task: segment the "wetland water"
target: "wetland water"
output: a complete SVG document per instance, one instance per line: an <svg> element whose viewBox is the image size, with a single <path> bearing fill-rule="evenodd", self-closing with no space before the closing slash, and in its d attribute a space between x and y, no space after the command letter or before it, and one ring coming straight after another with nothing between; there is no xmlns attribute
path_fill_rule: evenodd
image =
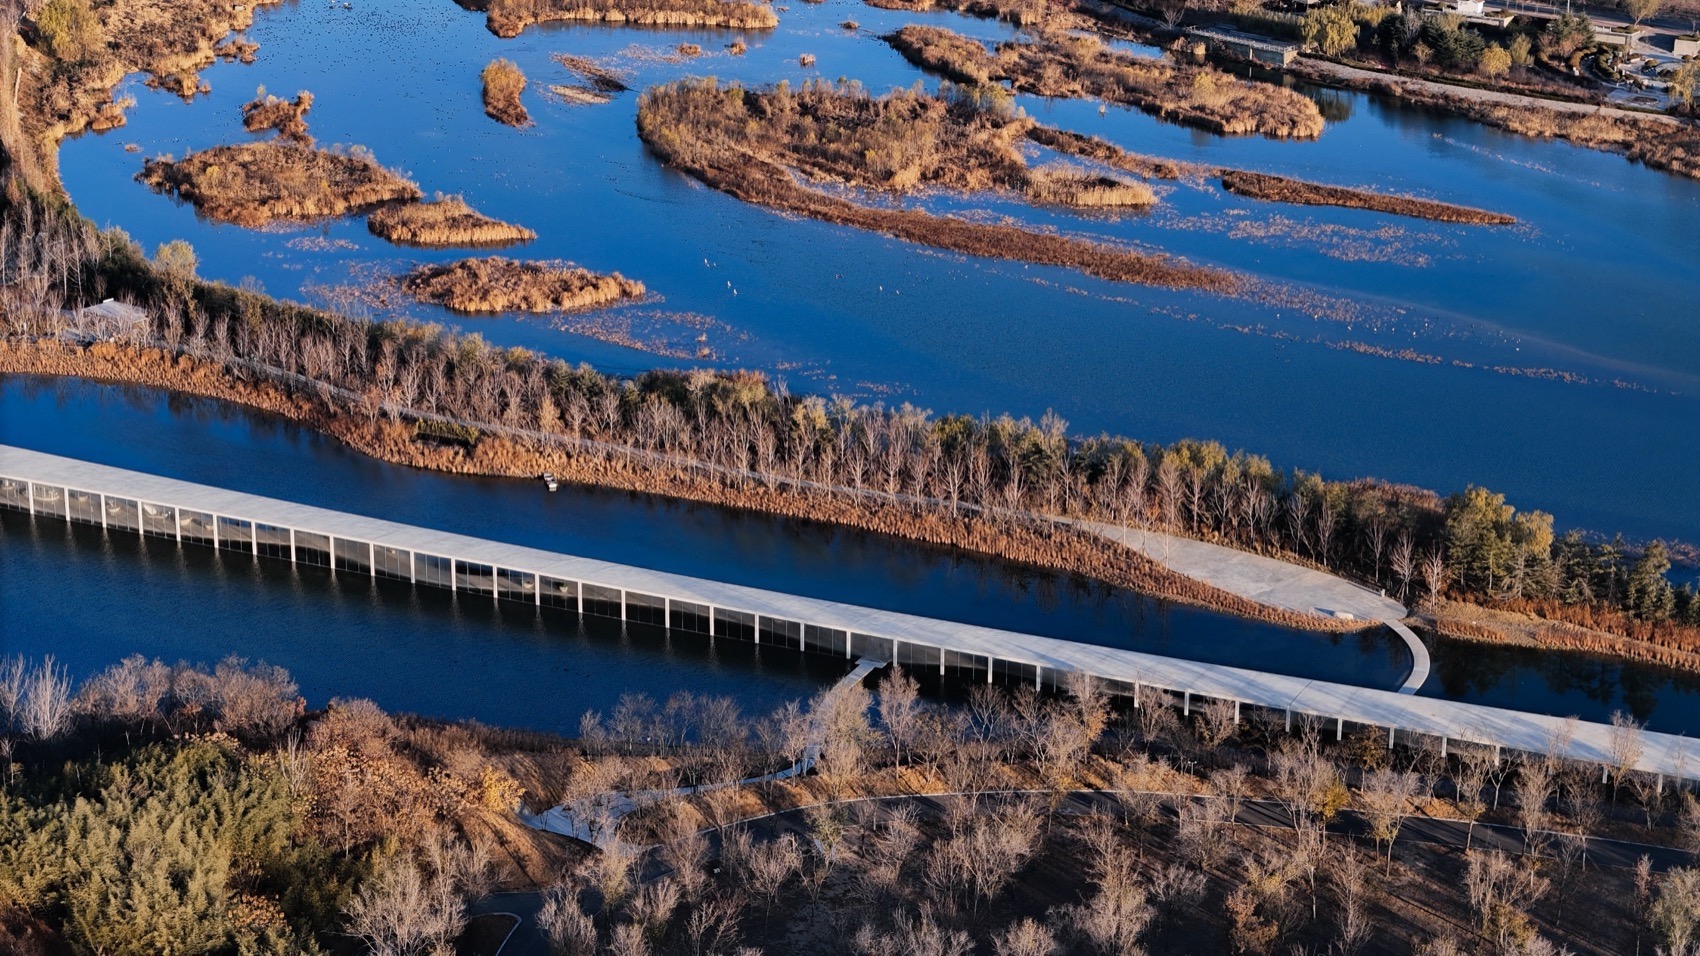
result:
<svg viewBox="0 0 1700 956"><path fill-rule="evenodd" d="M567 488L548 496L535 482L451 477L376 462L289 423L222 403L83 381L0 377L0 442L445 529L747 584L1091 642L1381 687L1395 686L1409 665L1401 643L1386 632L1341 638L1290 631L1185 608L992 561L947 556L882 537L646 497ZM607 709L627 690L663 697L677 689L736 695L748 713L812 692L843 669L840 662L684 638L615 622L550 615L384 582L333 577L320 571L131 538L7 513L0 517L0 653L55 654L83 675L130 653L209 661L234 650L289 667L314 705L334 696L370 696L389 708L572 732L585 708ZM1700 679L1586 657L1442 644L1425 694L1601 719L1623 706L1666 731L1700 730Z"/></svg>
<svg viewBox="0 0 1700 956"><path fill-rule="evenodd" d="M1362 211L1274 205L1233 197L1212 186L1163 185L1163 205L1147 215L1080 216L989 197L927 196L915 203L1149 245L1255 275L1284 290L1274 300L1230 300L1105 283L1062 270L964 258L744 205L660 167L635 138L636 91L599 106L571 106L549 99L547 85L576 82L550 54L589 55L629 72L634 89L690 74L765 81L851 77L875 91L932 80L907 64L876 36L913 21L936 22L990 40L1010 35L1005 27L960 16L885 12L843 0L791 6L773 34L750 33L745 57L725 54L734 33L552 25L501 41L450 0L367 0L345 5L301 0L261 10L249 37L261 44L258 63L209 68L212 93L189 104L130 80L130 125L65 143L60 170L78 208L98 222L123 226L147 248L180 236L196 246L203 274L233 282L252 275L277 296L323 300L323 291L461 254L397 249L368 234L360 218L311 229L254 232L211 224L132 180L144 157L243 140L238 108L262 84L275 94L315 93L309 124L321 144L362 144L433 192L462 193L476 208L540 232L523 256L566 259L643 280L660 300L557 324L535 319L457 317L389 295L371 308L453 323L491 338L622 371L697 360L648 354L606 341L612 329L687 356L703 345L722 363L781 373L795 389L910 400L939 411L1039 413L1053 407L1081 431L1109 430L1144 439L1214 438L1334 477L1372 475L1453 491L1472 481L1507 493L1518 506L1554 511L1560 525L1700 539L1694 423L1700 412L1700 184L1637 167L1617 156L1522 138L1366 95L1313 90L1331 123L1316 143L1216 137L1096 103L1018 99L1035 118L1155 155L1420 195L1514 214L1518 227L1454 227ZM482 115L477 71L496 55L516 60L533 83L525 98L537 126L513 131ZM700 44L706 55L684 61L664 56L683 40ZM1332 304L1317 311L1298 305L1312 293Z"/></svg>

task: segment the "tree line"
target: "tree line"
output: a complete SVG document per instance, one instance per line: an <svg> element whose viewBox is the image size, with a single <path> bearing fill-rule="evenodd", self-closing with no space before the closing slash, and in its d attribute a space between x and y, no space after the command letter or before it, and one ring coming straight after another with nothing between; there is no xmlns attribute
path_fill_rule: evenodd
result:
<svg viewBox="0 0 1700 956"><path fill-rule="evenodd" d="M1670 584L1671 552L1661 541L1636 548L1571 532L1555 537L1551 515L1518 511L1500 495L1475 486L1445 498L1427 490L1371 479L1333 480L1209 441L1143 442L1108 434L1072 436L1064 419L952 414L791 391L757 372L663 369L622 377L421 323L362 319L358 302L344 301L338 313L279 302L257 290L195 279L192 253L171 243L150 260L119 230L96 232L80 221L24 203L0 222L0 264L6 265L6 332L13 336L52 335L71 322L59 306L119 293L149 306L144 340L217 362L248 378L256 365L305 380L323 402L356 417L420 415L475 426L503 426L598 455L701 465L723 481L753 488L807 485L812 491L881 497L920 511L1015 523L1076 519L1187 535L1323 567L1387 590L1404 602L1445 597L1506 606L1684 650L1700 650L1700 604L1693 584Z"/></svg>

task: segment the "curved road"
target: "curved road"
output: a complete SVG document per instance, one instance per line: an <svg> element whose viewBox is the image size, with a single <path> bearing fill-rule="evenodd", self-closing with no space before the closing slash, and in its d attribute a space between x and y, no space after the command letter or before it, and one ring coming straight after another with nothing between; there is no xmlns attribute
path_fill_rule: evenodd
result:
<svg viewBox="0 0 1700 956"><path fill-rule="evenodd" d="M1412 657L1412 667L1398 692L1413 695L1427 679L1432 668L1428 650L1418 636L1401 623L1408 611L1399 602L1336 575L1215 544L1144 529L1135 529L1098 522L1082 521L1078 524L1132 549L1174 571L1266 606L1328 618L1346 618L1381 622L1391 628L1405 642Z"/></svg>

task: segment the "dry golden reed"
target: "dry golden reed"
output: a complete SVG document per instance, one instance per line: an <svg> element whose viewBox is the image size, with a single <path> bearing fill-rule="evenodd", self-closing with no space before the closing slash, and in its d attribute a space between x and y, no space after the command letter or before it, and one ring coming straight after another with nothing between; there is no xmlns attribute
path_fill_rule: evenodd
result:
<svg viewBox="0 0 1700 956"><path fill-rule="evenodd" d="M1233 193L1261 200L1297 204L1334 206L1363 209L1443 222L1483 225L1500 225L1515 224L1515 218L1508 215L1436 201L1312 183L1280 176L1243 171L1227 170L1221 175L1222 187Z"/></svg>
<svg viewBox="0 0 1700 956"><path fill-rule="evenodd" d="M281 140L221 146L187 155L181 161L165 157L148 160L137 178L155 188L191 202L201 213L216 220L254 229L276 220L305 222L344 215L392 202L417 200L421 194L416 185L378 164L365 149L323 150Z"/></svg>
<svg viewBox="0 0 1700 956"><path fill-rule="evenodd" d="M491 313L511 311L546 313L598 307L641 296L646 292L642 283L626 279L618 273L603 275L561 263L517 261L499 257L466 259L448 264L421 265L401 279L402 289L415 297L464 313Z"/></svg>
<svg viewBox="0 0 1700 956"><path fill-rule="evenodd" d="M903 89L875 99L857 86L810 82L795 90L782 86L759 91L720 85L710 78L650 88L639 103L639 135L660 158L715 188L746 201L967 254L1074 268L1107 280L1232 292L1243 286L1234 274L1149 253L1014 226L980 223L908 209L865 205L800 185L792 169L818 182L837 182L898 193L925 187L971 190L999 189L1025 194L1032 177L1018 146L1033 124L1028 118L984 106L972 96L950 100Z"/></svg>
<svg viewBox="0 0 1700 956"><path fill-rule="evenodd" d="M481 73L483 107L487 115L501 123L518 128L529 126L532 122L526 109L520 99L526 85L526 78L516 64L504 58L499 58L490 62Z"/></svg>
<svg viewBox="0 0 1700 956"><path fill-rule="evenodd" d="M460 196L445 196L429 202L392 205L376 210L368 218L368 225L371 232L391 242L422 247L499 246L536 239L535 231L483 215L470 207Z"/></svg>
<svg viewBox="0 0 1700 956"><path fill-rule="evenodd" d="M309 135L305 115L311 108L314 99L311 93L302 90L293 101L269 95L258 97L241 107L245 129L251 132L271 130L283 138L309 147L314 142Z"/></svg>

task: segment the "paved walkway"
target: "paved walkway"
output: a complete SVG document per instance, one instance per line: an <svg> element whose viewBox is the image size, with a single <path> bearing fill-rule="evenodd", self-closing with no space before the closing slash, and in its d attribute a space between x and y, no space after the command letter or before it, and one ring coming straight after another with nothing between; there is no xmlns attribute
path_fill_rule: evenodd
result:
<svg viewBox="0 0 1700 956"><path fill-rule="evenodd" d="M1348 66L1306 55L1302 60L1307 70L1348 81L1365 82L1390 82L1404 89L1435 95L1457 97L1481 102L1518 108L1535 107L1576 114L1600 114L1606 116L1638 119L1680 125L1682 121L1667 114L1536 97L1515 93L1456 85Z"/></svg>
<svg viewBox="0 0 1700 956"><path fill-rule="evenodd" d="M1400 621L1407 615L1406 608L1397 601L1336 575L1232 548L1159 532L1083 520L1080 525L1133 549L1172 570L1260 604L1304 614L1383 622L1404 640L1412 657L1412 668L1398 692L1413 695L1428 678L1432 665L1426 645Z"/></svg>

